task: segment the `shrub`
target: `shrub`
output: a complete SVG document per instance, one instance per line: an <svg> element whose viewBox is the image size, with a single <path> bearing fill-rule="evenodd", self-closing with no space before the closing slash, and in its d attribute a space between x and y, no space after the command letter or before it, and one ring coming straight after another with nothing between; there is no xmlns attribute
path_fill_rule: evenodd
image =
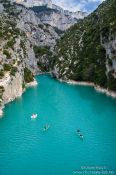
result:
<svg viewBox="0 0 116 175"><path fill-rule="evenodd" d="M0 78L1 80L4 76L4 71L2 70L0 70Z"/></svg>
<svg viewBox="0 0 116 175"><path fill-rule="evenodd" d="M38 61L37 63L38 67L42 72L46 72L48 69L47 65L44 63L42 63Z"/></svg>
<svg viewBox="0 0 116 175"><path fill-rule="evenodd" d="M2 86L0 86L0 93L3 93L4 91L4 87Z"/></svg>
<svg viewBox="0 0 116 175"><path fill-rule="evenodd" d="M39 46L34 46L33 50L34 48L34 52L36 57L46 55L50 56L49 55L51 54L50 49L48 46L38 47Z"/></svg>
<svg viewBox="0 0 116 175"><path fill-rule="evenodd" d="M24 71L24 79L26 83L29 83L33 81L34 79L33 73L27 68L25 68Z"/></svg>
<svg viewBox="0 0 116 175"><path fill-rule="evenodd" d="M12 67L10 73L10 75L15 76L15 75L17 71L17 67Z"/></svg>
<svg viewBox="0 0 116 175"><path fill-rule="evenodd" d="M7 47L12 48L13 49L15 42L14 38L12 39L11 40L7 42Z"/></svg>
<svg viewBox="0 0 116 175"><path fill-rule="evenodd" d="M6 71L10 71L12 67L10 64L6 64L6 62L3 66L4 70Z"/></svg>
<svg viewBox="0 0 116 175"><path fill-rule="evenodd" d="M5 90L3 86L0 86L0 104L1 106L1 102L3 94L3 93Z"/></svg>
<svg viewBox="0 0 116 175"><path fill-rule="evenodd" d="M4 56L5 54L8 60L9 59L11 58L10 52L9 54L9 50L8 52L5 48L3 51Z"/></svg>
<svg viewBox="0 0 116 175"><path fill-rule="evenodd" d="M114 78L114 77L111 72L110 72L108 76L109 77L108 80L108 88L113 91L116 91L116 78Z"/></svg>
<svg viewBox="0 0 116 175"><path fill-rule="evenodd" d="M0 30L0 38L4 37L3 36L3 34Z"/></svg>

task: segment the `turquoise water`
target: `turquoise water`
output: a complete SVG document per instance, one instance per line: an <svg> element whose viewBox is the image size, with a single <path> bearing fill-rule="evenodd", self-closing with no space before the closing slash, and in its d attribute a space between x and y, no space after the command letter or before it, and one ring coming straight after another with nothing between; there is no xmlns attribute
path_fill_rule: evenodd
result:
<svg viewBox="0 0 116 175"><path fill-rule="evenodd" d="M46 75L36 77L39 82L39 86L34 88L30 88L23 94L22 98L18 99L7 105L4 112L4 116L0 121L0 175L68 175L77 174L78 170L82 170L86 166L95 166L100 166L98 167L105 166L111 170L116 170L116 100L103 94L97 93L93 88L89 87L67 85L67 84L59 82ZM84 141L80 140L76 133L78 127L84 135ZM38 113L39 117L35 120L31 120L30 117L32 113ZM47 132L43 132L43 126L48 123L51 126ZM90 175L90 172L87 173Z"/></svg>

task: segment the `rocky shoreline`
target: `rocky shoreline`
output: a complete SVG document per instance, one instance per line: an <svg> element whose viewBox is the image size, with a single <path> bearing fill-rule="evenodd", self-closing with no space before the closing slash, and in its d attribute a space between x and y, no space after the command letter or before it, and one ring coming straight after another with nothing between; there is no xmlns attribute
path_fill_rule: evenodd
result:
<svg viewBox="0 0 116 175"><path fill-rule="evenodd" d="M26 84L26 87L31 87L39 85L38 84L36 80L34 78L34 81Z"/></svg>
<svg viewBox="0 0 116 175"><path fill-rule="evenodd" d="M69 84L76 85L90 86L94 87L96 91L101 92L99 93L104 93L108 96L110 96L114 98L116 98L116 92L112 91L110 91L107 89L101 87L91 82L82 82L70 80L68 81L63 81ZM61 79L60 81L62 81Z"/></svg>
<svg viewBox="0 0 116 175"><path fill-rule="evenodd" d="M79 81L70 80L64 81L66 80L59 79L60 82L62 82L72 85L76 85L89 86L94 87L95 90L101 93L103 93L107 95L107 96L111 96L112 98L116 98L116 92L112 91L110 91L107 89L101 87L91 82L87 82L81 81L83 82Z"/></svg>
<svg viewBox="0 0 116 175"><path fill-rule="evenodd" d="M4 110L0 109L0 118L3 114L3 111Z"/></svg>
<svg viewBox="0 0 116 175"><path fill-rule="evenodd" d="M111 96L112 98L116 98L116 92L110 91L107 89L106 89L94 84L95 83L89 82L83 82L71 80L66 81L61 79L58 80L61 82L62 82L72 85L76 85L89 86L94 87L97 92L98 90L98 92L106 94L107 96ZM37 82L35 78L34 81L26 84L26 88L31 87L37 86L38 83ZM3 108L0 109L0 117L4 116L3 115L3 111L4 105ZM21 96L25 90L24 88L24 90L20 96ZM15 100L13 99L11 100L9 101L11 101ZM19 96L15 97L18 98Z"/></svg>
<svg viewBox="0 0 116 175"><path fill-rule="evenodd" d="M37 86L38 84L35 78L34 81L26 84L26 88L31 87ZM13 97L15 98L10 98L8 102L6 103L5 104L6 104L16 99L17 98L21 97L22 95L25 91L25 89L23 90L22 91L19 96L17 93L17 96ZM3 111L4 105L0 108L0 117L1 119L3 115Z"/></svg>

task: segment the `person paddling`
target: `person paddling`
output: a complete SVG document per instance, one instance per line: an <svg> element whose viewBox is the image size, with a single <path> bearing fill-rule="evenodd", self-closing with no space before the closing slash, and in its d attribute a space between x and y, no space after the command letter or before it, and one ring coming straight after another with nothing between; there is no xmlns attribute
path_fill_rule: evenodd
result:
<svg viewBox="0 0 116 175"><path fill-rule="evenodd" d="M78 128L77 130L78 134L80 131Z"/></svg>

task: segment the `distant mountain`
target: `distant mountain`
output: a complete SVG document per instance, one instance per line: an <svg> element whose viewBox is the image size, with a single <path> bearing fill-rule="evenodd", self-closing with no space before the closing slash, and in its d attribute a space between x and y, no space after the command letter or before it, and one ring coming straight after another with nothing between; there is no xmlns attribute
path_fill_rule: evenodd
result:
<svg viewBox="0 0 116 175"><path fill-rule="evenodd" d="M82 19L88 15L86 14L88 13L79 11L75 12L71 12L60 7L54 4L52 4L52 0L11 0L16 3L24 5L25 7L30 8L35 11L38 15L42 23L48 24L52 26L56 27L61 30L65 30L69 28L71 26L78 22L79 19Z"/></svg>
<svg viewBox="0 0 116 175"><path fill-rule="evenodd" d="M84 12L80 11L72 12L68 10L64 10L64 9L54 4L52 4L52 9L55 9L59 11L65 15L70 16L73 18L80 19L82 19L87 16L87 12Z"/></svg>
<svg viewBox="0 0 116 175"><path fill-rule="evenodd" d="M30 8L28 7L39 6L47 6L48 8L52 8L52 0L12 0L12 2L16 2L16 3L24 5L24 6Z"/></svg>
<svg viewBox="0 0 116 175"><path fill-rule="evenodd" d="M83 81L92 82L96 85L103 87L109 90L116 91L116 0L107 0L102 3L94 12L84 19L70 28L66 32L58 42L55 51L56 55L55 56L54 72L56 77L65 80L70 80Z"/></svg>

